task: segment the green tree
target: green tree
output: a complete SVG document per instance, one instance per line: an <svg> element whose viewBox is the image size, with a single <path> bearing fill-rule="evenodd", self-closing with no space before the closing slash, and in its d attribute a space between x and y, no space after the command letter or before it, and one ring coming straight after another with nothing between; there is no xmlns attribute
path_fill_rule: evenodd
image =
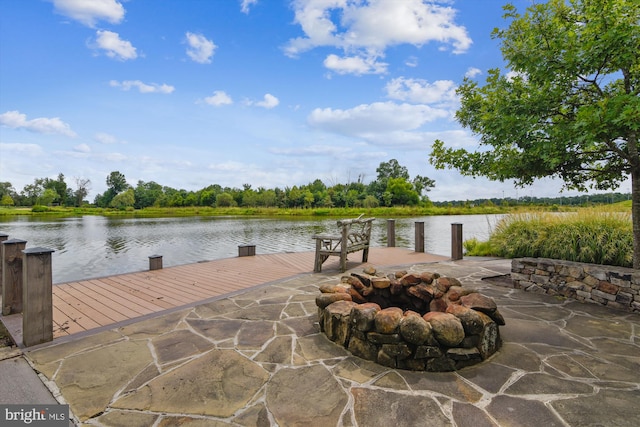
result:
<svg viewBox="0 0 640 427"><path fill-rule="evenodd" d="M108 188L104 193L96 196L95 200L95 204L100 207L109 207L114 197L123 191L129 188L129 186L126 181L125 175L117 171L113 171L107 176L106 181Z"/></svg>
<svg viewBox="0 0 640 427"><path fill-rule="evenodd" d="M258 195L258 205L266 207L272 207L276 206L277 200L276 192L273 190L260 189Z"/></svg>
<svg viewBox="0 0 640 427"><path fill-rule="evenodd" d="M377 198L372 195L367 195L363 201L362 206L366 208L374 208L379 206L379 202Z"/></svg>
<svg viewBox="0 0 640 427"><path fill-rule="evenodd" d="M110 201L109 207L118 209L123 210L127 208L133 207L135 202L135 196L133 187L126 190L118 194Z"/></svg>
<svg viewBox="0 0 640 427"><path fill-rule="evenodd" d="M435 187L435 181L432 179L418 175L413 179L412 183L416 192L420 195L424 192L430 192L431 188Z"/></svg>
<svg viewBox="0 0 640 427"><path fill-rule="evenodd" d="M390 201L391 205L416 205L419 201L419 194L414 189L412 184L402 177L397 178L392 178L388 180L387 191L391 196L391 200Z"/></svg>
<svg viewBox="0 0 640 427"><path fill-rule="evenodd" d="M135 202L134 207L137 209L142 209L146 207L150 207L156 205L160 198L163 194L163 187L159 184L153 181L146 182L139 180L134 190Z"/></svg>
<svg viewBox="0 0 640 427"><path fill-rule="evenodd" d="M67 204L67 200L69 193L67 184L66 184L64 175L60 172L56 180L45 178L43 185L45 189L51 189L55 191L57 195L53 202L63 206Z"/></svg>
<svg viewBox="0 0 640 427"><path fill-rule="evenodd" d="M377 178L369 184L367 191L370 194L374 195L383 205L388 206L388 198L384 194L387 190L388 181L392 178L402 178L408 181L410 178L407 168L400 165L396 159L392 159L387 162L381 162L376 170L377 174Z"/></svg>
<svg viewBox="0 0 640 427"><path fill-rule="evenodd" d="M48 206L52 204L54 200L56 200L59 196L56 191L52 188L47 188L37 200L38 205Z"/></svg>
<svg viewBox="0 0 640 427"><path fill-rule="evenodd" d="M112 171L106 179L106 183L109 189L112 189L115 194L117 194L123 191L129 187L126 181L125 175L117 171Z"/></svg>
<svg viewBox="0 0 640 427"><path fill-rule="evenodd" d="M0 206L13 206L14 204L14 200L7 192L0 197Z"/></svg>
<svg viewBox="0 0 640 427"><path fill-rule="evenodd" d="M40 178L36 178L32 184L25 185L21 193L22 205L28 206L32 206L37 203L38 198L43 194L44 190L44 180Z"/></svg>
<svg viewBox="0 0 640 427"><path fill-rule="evenodd" d="M236 203L231 194L227 192L223 192L223 193L218 194L216 198L216 207L229 207L236 206Z"/></svg>
<svg viewBox="0 0 640 427"><path fill-rule="evenodd" d="M493 180L513 180L519 186L527 185L542 177L556 177L562 179L568 189L613 189L631 175L634 246L633 266L640 269L640 162L638 136L640 123L640 2L633 0L550 0L544 3L534 3L521 16L513 5L505 5L505 17L509 22L507 29L495 29L492 35L501 41L501 51L510 71L504 74L498 69L491 69L483 86L467 78L458 89L462 104L456 115L460 123L479 136L480 149L473 152L445 147L442 141L435 141L429 161L438 168L452 167L469 176L485 176Z"/></svg>
<svg viewBox="0 0 640 427"><path fill-rule="evenodd" d="M16 198L16 194L15 190L13 186L10 182L0 182L0 198L2 198L6 196L10 197L12 200Z"/></svg>
<svg viewBox="0 0 640 427"><path fill-rule="evenodd" d="M402 178L408 181L410 178L408 171L406 167L400 165L396 159L392 159L387 162L381 162L379 166L376 170L378 180L387 180L391 178Z"/></svg>

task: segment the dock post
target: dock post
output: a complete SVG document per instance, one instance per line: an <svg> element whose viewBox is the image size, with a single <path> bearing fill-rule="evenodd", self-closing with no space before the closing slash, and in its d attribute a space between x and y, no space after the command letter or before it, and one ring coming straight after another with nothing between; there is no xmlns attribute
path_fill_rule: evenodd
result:
<svg viewBox="0 0 640 427"><path fill-rule="evenodd" d="M395 219L387 219L387 246L390 247L395 247L396 245L395 232Z"/></svg>
<svg viewBox="0 0 640 427"><path fill-rule="evenodd" d="M152 255L148 257L149 259L149 270L155 270L162 269L163 267L163 259L162 255Z"/></svg>
<svg viewBox="0 0 640 427"><path fill-rule="evenodd" d="M30 248L22 251L24 256L23 282L24 286L23 307L23 344L27 347L53 340L53 313L52 290L52 257L53 249L43 248Z"/></svg>
<svg viewBox="0 0 640 427"><path fill-rule="evenodd" d="M22 312L23 306L23 251L27 242L19 239L11 239L2 241L2 315L8 315Z"/></svg>
<svg viewBox="0 0 640 427"><path fill-rule="evenodd" d="M255 256L255 251L256 245L252 244L247 244L243 245L239 245L238 248L238 256L241 257L251 256Z"/></svg>
<svg viewBox="0 0 640 427"><path fill-rule="evenodd" d="M415 252L425 252L424 243L425 238L424 231L424 222L415 222Z"/></svg>
<svg viewBox="0 0 640 427"><path fill-rule="evenodd" d="M5 233L0 233L0 297L2 293L2 284L3 278L2 274L3 268L3 261L4 257L3 252L3 245L2 243L8 239L9 235ZM2 312L1 308L0 310L0 314Z"/></svg>
<svg viewBox="0 0 640 427"><path fill-rule="evenodd" d="M451 256L452 260L458 260L463 259L463 223L451 223Z"/></svg>

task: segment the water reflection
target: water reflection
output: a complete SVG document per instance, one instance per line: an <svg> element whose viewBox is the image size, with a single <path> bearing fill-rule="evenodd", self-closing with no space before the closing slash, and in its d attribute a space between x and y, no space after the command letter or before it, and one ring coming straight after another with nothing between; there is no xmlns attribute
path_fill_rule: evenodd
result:
<svg viewBox="0 0 640 427"><path fill-rule="evenodd" d="M296 218L181 217L177 218L111 218L96 216L58 219L27 217L0 219L0 231L14 238L27 240L27 247L41 246L53 249L53 282L59 283L121 273L148 269L148 255L163 254L163 265L169 266L237 256L239 244L255 244L257 254L306 251L314 250L313 234L337 233L336 219ZM459 222L464 224L464 239L475 237L481 240L486 240L491 229L501 217L500 215L477 216L440 216L405 218L395 219L396 246L414 249L415 221L425 222L425 251L443 255L450 255L451 223ZM387 219L377 219L372 226L372 246L387 246Z"/></svg>

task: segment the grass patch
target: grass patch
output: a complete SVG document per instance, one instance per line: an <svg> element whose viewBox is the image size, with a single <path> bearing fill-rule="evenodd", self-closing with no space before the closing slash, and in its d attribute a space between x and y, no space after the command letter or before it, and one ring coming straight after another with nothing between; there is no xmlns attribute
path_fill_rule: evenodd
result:
<svg viewBox="0 0 640 427"><path fill-rule="evenodd" d="M482 256L498 256L507 258L530 257L539 257L598 264L632 267L633 241L631 214L627 212L613 212L607 209L583 209L573 213L556 214L540 212L509 215L497 224L490 237L488 242L466 241L467 255Z"/></svg>

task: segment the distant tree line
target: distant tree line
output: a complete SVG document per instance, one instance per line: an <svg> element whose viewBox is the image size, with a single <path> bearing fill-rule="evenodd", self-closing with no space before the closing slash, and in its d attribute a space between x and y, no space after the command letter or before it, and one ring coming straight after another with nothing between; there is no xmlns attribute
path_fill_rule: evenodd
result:
<svg viewBox="0 0 640 427"><path fill-rule="evenodd" d="M457 207L462 206L514 206L525 205L548 206L578 206L607 204L611 204L629 200L631 197L631 193L623 193L615 192L613 193L587 194L576 196L542 197L525 196L517 198L486 198L471 200L459 200L440 202L431 202L435 206L453 206Z"/></svg>
<svg viewBox="0 0 640 427"><path fill-rule="evenodd" d="M44 178L36 178L33 183L26 185L19 194L10 182L0 182L0 206L33 206L37 205L52 206L80 206L84 204L91 187L91 183L89 179L79 178L74 178L75 188L69 187L64 176L61 172L56 179Z"/></svg>
<svg viewBox="0 0 640 427"><path fill-rule="evenodd" d="M118 209L156 207L209 206L220 207L272 207L285 208L358 207L371 208L381 206L414 206L430 202L426 194L436 184L432 179L418 175L411 179L406 167L400 165L397 160L393 159L387 162L382 162L376 170L377 176L375 180L367 184L363 182L364 177L360 175L355 182L342 183L327 185L318 179L306 185L269 189L262 187L255 189L248 183L239 188L223 187L215 183L196 191L176 189L151 181L146 182L141 180L134 186L128 184L125 175L118 171L111 172L106 179L107 190L95 197L93 204L98 207L108 207ZM0 205L30 206L39 205L81 206L90 189L90 180L75 178L75 189L68 187L63 174L59 174L58 179L38 178L18 194L9 182L0 183Z"/></svg>

